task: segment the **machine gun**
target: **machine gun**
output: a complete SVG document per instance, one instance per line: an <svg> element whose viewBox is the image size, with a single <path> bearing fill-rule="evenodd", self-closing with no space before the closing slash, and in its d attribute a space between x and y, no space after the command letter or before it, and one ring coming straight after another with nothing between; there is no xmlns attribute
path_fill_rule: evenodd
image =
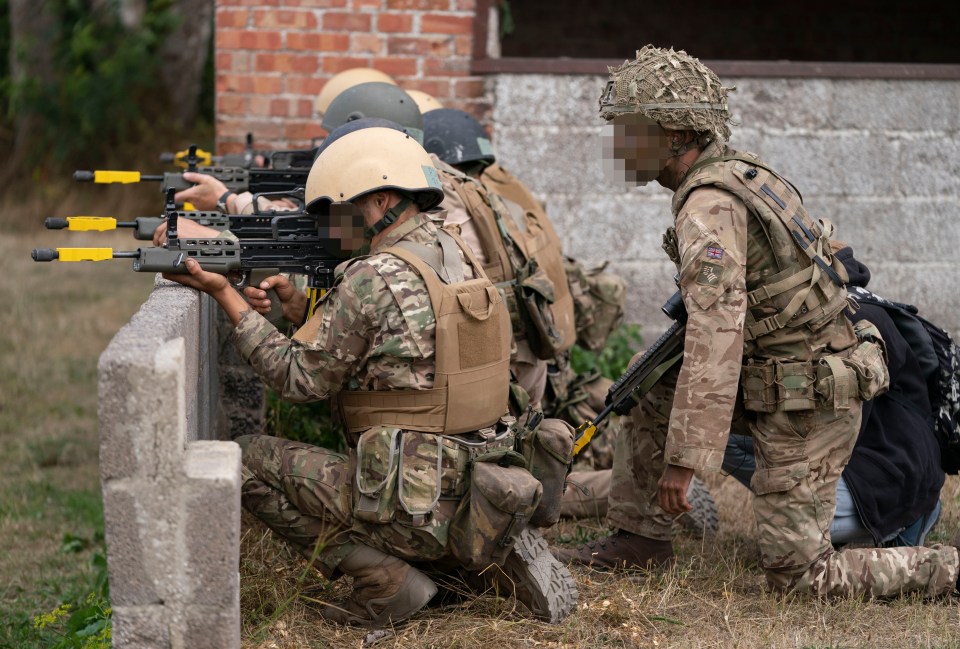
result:
<svg viewBox="0 0 960 649"><path fill-rule="evenodd" d="M344 258L335 242L321 237L317 216L303 213L285 213L269 216L271 235L267 238L249 238L236 241L224 238L180 238L176 232L180 213L173 206L174 189L167 192L167 242L164 246L143 248L130 251L116 251L111 248L74 248L34 249L30 255L36 261L99 261L121 258L133 259L133 271L188 274L184 261L192 257L207 271L225 275L238 275L233 285L239 288L248 284L251 274L257 271L283 272L306 275L308 288L308 318L312 313L320 297L333 285L334 269Z"/></svg>
<svg viewBox="0 0 960 649"><path fill-rule="evenodd" d="M120 221L112 217L85 216L53 217L45 219L44 226L48 229L65 229L69 231L106 231L118 229L133 229L134 239L151 241L154 231L174 213L179 221L186 220L221 231L228 230L240 239L271 238L273 234L273 217L278 216L293 216L299 214L301 221L296 225L308 229L315 221L315 217L298 212L257 212L247 215L226 215L216 211L200 211L178 210L175 205L168 202L163 216L155 217L140 216L130 221ZM291 192L283 192L284 196L297 199L302 203L303 192L302 188ZM256 210L259 201L253 203ZM288 229L291 224L284 224Z"/></svg>
<svg viewBox="0 0 960 649"><path fill-rule="evenodd" d="M583 422L577 429L573 452L574 457L589 443L597 431L597 427L612 412L622 416L629 413L649 390L661 379L664 374L682 359L685 333L686 313L679 290L662 307L663 312L675 322L651 346L609 389L605 401L605 408L592 420Z"/></svg>
<svg viewBox="0 0 960 649"><path fill-rule="evenodd" d="M248 191L255 194L283 194L305 186L310 167L293 167L286 169L248 169L241 167L219 166L198 166L199 160L196 145L191 145L188 154L186 171L200 173L212 176L219 180L230 190L236 192ZM171 188L178 192L193 186L182 177L182 172L165 172L161 174L143 174L139 171L77 170L74 174L74 179L79 182L93 182L97 184L129 184L143 182L159 182L164 193Z"/></svg>

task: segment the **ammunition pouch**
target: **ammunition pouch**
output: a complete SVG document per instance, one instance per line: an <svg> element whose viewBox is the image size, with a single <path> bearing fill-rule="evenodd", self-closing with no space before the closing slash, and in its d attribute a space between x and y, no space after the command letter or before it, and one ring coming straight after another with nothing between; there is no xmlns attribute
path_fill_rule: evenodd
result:
<svg viewBox="0 0 960 649"><path fill-rule="evenodd" d="M744 409L757 412L800 411L831 407L835 410L850 408L850 400L866 401L884 392L890 385L882 339L876 327L868 322L862 321L854 327L860 344L847 356L833 355L825 356L816 361L785 363L771 359L761 363L750 361L742 368L741 379Z"/></svg>
<svg viewBox="0 0 960 649"><path fill-rule="evenodd" d="M508 307L511 307L511 322L516 339L526 339L534 354L541 360L550 360L565 350L563 332L557 327L551 306L556 298L554 285L544 270L535 259L531 259L518 272L513 286L515 295L513 300L507 300Z"/></svg>
<svg viewBox="0 0 960 649"><path fill-rule="evenodd" d="M540 482L526 470L522 456L511 450L483 454L471 462L468 496L462 499L451 523L449 533L449 547L452 554L463 567L469 570L481 570L492 563L501 564L506 558L520 534L529 522L541 499L542 489Z"/></svg>
<svg viewBox="0 0 960 649"><path fill-rule="evenodd" d="M554 525L559 519L565 480L571 469L573 458L574 430L568 423L559 419L538 419L538 423L531 428L524 426L518 429L516 441L517 449L524 459L529 471L542 484L542 497L530 520L531 525L543 527Z"/></svg>
<svg viewBox="0 0 960 649"><path fill-rule="evenodd" d="M592 351L599 351L603 349L609 336L622 321L624 313L625 289L624 279L614 274L605 272L606 263L589 271L579 262L570 258L564 258L564 265L571 294L573 298L575 319L577 334L577 344Z"/></svg>

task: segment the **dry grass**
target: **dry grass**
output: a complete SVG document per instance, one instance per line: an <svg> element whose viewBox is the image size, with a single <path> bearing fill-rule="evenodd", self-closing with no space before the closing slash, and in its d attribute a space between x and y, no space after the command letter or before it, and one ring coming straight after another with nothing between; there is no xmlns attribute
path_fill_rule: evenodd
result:
<svg viewBox="0 0 960 649"><path fill-rule="evenodd" d="M679 560L673 569L659 574L609 574L582 568L573 569L581 593L577 611L561 625L552 626L529 620L512 599L498 599L490 594L438 609L430 609L377 642L373 646L411 649L443 647L708 647L844 649L853 648L960 648L960 600L951 597L929 602L910 596L886 602L837 601L819 602L801 598L777 598L764 592L751 506L746 490L732 479L705 476L721 512L721 531L715 538L703 540L681 535L675 539ZM305 560L291 552L254 519L245 515L241 565L243 647L250 649L283 649L297 647L364 647L365 632L326 624L318 615L316 600L335 601L347 595L347 579L331 584L306 567ZM944 516L929 542L944 542L960 527L960 479L951 476L943 492ZM598 524L566 522L550 534L564 538L588 537L600 532Z"/></svg>

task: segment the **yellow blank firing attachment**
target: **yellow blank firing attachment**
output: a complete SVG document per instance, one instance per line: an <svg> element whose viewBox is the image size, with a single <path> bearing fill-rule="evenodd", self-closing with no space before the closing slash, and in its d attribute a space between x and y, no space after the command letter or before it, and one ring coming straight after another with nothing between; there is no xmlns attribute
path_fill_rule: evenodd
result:
<svg viewBox="0 0 960 649"><path fill-rule="evenodd" d="M66 217L68 224L68 230L73 231L101 231L114 230L117 226L116 218L110 217L82 216Z"/></svg>
<svg viewBox="0 0 960 649"><path fill-rule="evenodd" d="M204 166L208 166L212 165L212 153L198 148L195 154L197 159L196 161L198 165ZM187 158L189 157L189 149L185 149L177 152L174 155L174 164L187 169L188 166Z"/></svg>
<svg viewBox="0 0 960 649"><path fill-rule="evenodd" d="M138 183L141 179L141 174L137 171L119 171L97 170L94 173L94 182L100 184L120 183L125 184Z"/></svg>
<svg viewBox="0 0 960 649"><path fill-rule="evenodd" d="M598 427L591 422L588 421L581 424L577 431L578 435L573 447L573 455L574 457L589 443L596 432Z"/></svg>
<svg viewBox="0 0 960 649"><path fill-rule="evenodd" d="M108 260L113 258L113 252L112 248L57 248L58 256L58 260L62 262L91 261L95 261Z"/></svg>

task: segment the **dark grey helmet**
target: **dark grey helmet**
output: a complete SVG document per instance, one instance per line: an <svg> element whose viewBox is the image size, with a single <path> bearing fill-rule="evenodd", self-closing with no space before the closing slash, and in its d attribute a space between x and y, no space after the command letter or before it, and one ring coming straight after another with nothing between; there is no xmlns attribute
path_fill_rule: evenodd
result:
<svg viewBox="0 0 960 649"><path fill-rule="evenodd" d="M496 161L492 146L485 129L474 117L462 110L450 108L443 108L430 111L423 115L424 147L427 151L436 155L444 162L450 165L458 165L475 162L491 164Z"/></svg>
<svg viewBox="0 0 960 649"><path fill-rule="evenodd" d="M403 126L407 133L422 143L423 120L416 102L403 90L396 85L380 82L369 82L350 87L335 97L324 114L321 126L329 133L348 122L367 117L383 118Z"/></svg>

